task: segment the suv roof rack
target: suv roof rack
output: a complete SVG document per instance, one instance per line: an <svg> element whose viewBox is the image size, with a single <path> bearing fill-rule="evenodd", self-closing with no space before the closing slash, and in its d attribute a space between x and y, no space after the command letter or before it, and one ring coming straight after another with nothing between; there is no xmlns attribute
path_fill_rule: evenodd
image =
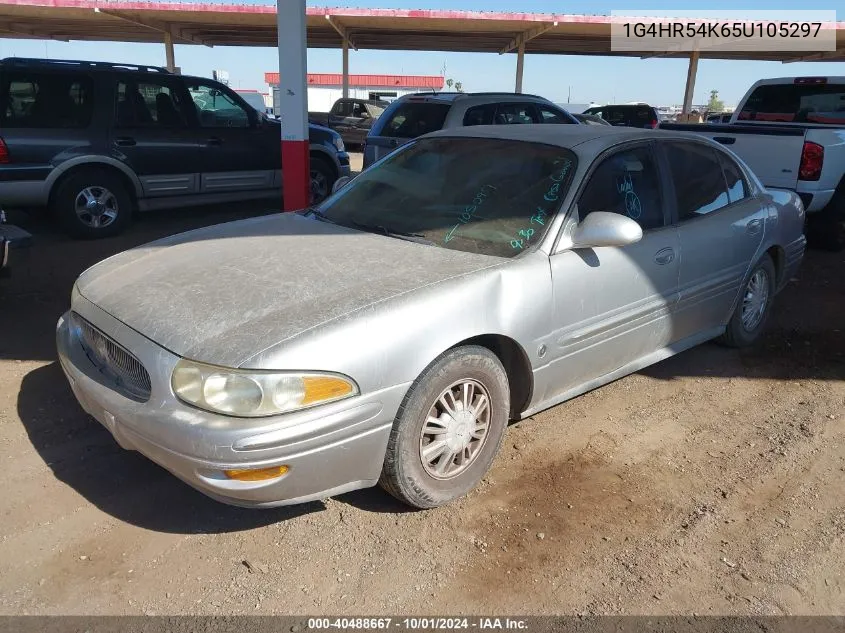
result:
<svg viewBox="0 0 845 633"><path fill-rule="evenodd" d="M44 67L67 68L114 69L118 69L142 72L153 72L157 73L170 74L170 71L162 67L157 66L122 63L103 62L97 61L32 58L13 57L10 57L0 60L0 66L30 67L37 66Z"/></svg>

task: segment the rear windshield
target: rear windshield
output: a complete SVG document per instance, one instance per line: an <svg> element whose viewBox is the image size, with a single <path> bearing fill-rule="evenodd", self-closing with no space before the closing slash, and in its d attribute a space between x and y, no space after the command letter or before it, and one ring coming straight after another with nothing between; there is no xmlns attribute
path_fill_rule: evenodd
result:
<svg viewBox="0 0 845 633"><path fill-rule="evenodd" d="M532 248L541 241L569 188L577 160L571 151L557 146L501 139L441 138L422 139L395 152L379 163L367 169L318 208L329 221L353 228L369 227L373 232L410 234L441 248L510 258Z"/></svg>
<svg viewBox="0 0 845 633"><path fill-rule="evenodd" d="M652 122L655 118L651 108L647 106L607 106L603 107L587 109L586 114L594 114L599 116L612 125L631 126L643 126Z"/></svg>
<svg viewBox="0 0 845 633"><path fill-rule="evenodd" d="M442 128L450 106L446 104L433 102L406 102L399 105L390 113L381 130L380 136L400 138L415 138L429 132L437 131Z"/></svg>
<svg viewBox="0 0 845 633"><path fill-rule="evenodd" d="M737 118L744 121L790 122L799 122L823 124L845 125L845 84L771 84L760 86L754 90L744 105Z"/></svg>

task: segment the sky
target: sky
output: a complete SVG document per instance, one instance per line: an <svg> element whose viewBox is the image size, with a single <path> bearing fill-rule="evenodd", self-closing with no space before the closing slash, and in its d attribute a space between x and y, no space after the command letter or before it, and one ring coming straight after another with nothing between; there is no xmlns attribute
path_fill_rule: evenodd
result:
<svg viewBox="0 0 845 633"><path fill-rule="evenodd" d="M523 91L544 96L555 102L571 103L644 101L656 105L678 104L682 101L688 64L686 60L544 55L528 54L525 61ZM462 82L465 91L513 91L516 56L474 53L350 50L350 74L400 74L439 75L446 66L446 76ZM515 1L477 0L382 0L309 0L308 6L340 6L344 7L454 9L551 13L608 14L613 10L660 10L695 9L695 5L654 0L642 2L520 0ZM716 91L727 106L735 105L754 81L762 78L798 75L845 75L845 63L794 63L703 60L699 63L693 103L707 103L711 89ZM177 44L175 48L176 63L185 74L211 76L213 69L228 70L231 87L266 91L264 72L278 70L277 50L273 48L232 47L207 47ZM0 57L17 56L116 61L165 66L164 45L88 42L70 42L0 39ZM708 0L700 9L795 10L795 3L790 0L746 1L742 5L722 0ZM309 49L308 54L308 72L341 72L341 51L329 49ZM815 0L809 9L841 9L836 19L844 21L842 0ZM270 5L270 0L253 0ZM225 0L234 4L241 0Z"/></svg>

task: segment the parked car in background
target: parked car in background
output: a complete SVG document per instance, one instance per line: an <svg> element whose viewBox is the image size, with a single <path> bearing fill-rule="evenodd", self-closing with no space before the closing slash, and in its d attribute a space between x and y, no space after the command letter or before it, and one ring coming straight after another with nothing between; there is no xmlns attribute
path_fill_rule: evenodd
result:
<svg viewBox="0 0 845 633"><path fill-rule="evenodd" d="M724 112L720 113L707 113L705 119L705 123L729 123L732 117L732 113L728 112Z"/></svg>
<svg viewBox="0 0 845 633"><path fill-rule="evenodd" d="M20 265L24 259L24 253L27 253L32 241L32 236L26 231L19 227L7 223L4 211L0 207L0 276L8 275L11 267Z"/></svg>
<svg viewBox="0 0 845 633"><path fill-rule="evenodd" d="M474 488L491 466L510 419L521 419L715 337L732 346L752 345L763 334L775 295L795 273L804 252L803 207L794 192L768 192L741 162L713 141L681 134L584 125L454 127L413 141L365 171L313 210L222 224L171 237L116 255L84 272L73 288L70 311L58 321L58 357L80 404L126 448L136 449L208 496L235 505L266 507L314 500L377 484L413 507L428 508L450 502ZM225 271L225 283L210 271Z"/></svg>
<svg viewBox="0 0 845 633"><path fill-rule="evenodd" d="M710 137L729 148L742 158L767 187L787 189L799 193L807 212L807 234L813 244L836 251L845 248L845 77L826 77L790 77L760 80L753 85L739 103L729 124L685 127L669 126L674 129L692 131Z"/></svg>
<svg viewBox="0 0 845 633"><path fill-rule="evenodd" d="M96 62L10 58L0 61L0 204L10 207L49 207L68 232L79 237L104 237L118 233L130 223L133 212L218 202L271 198L277 204L281 194L280 124L254 109L229 87L209 79L172 74L158 67ZM314 202L326 197L337 177L349 174L349 158L338 133L314 125L310 129L311 185Z"/></svg>
<svg viewBox="0 0 845 633"><path fill-rule="evenodd" d="M609 126L610 124L599 116L591 114L577 114L573 113L572 116L577 119L580 123L584 124L605 126Z"/></svg>
<svg viewBox="0 0 845 633"><path fill-rule="evenodd" d="M363 166L366 167L405 143L424 134L442 129L450 129L467 126L498 124L579 124L578 120L567 111L544 98L526 94L504 93L423 93L403 96L393 102L375 124L367 137L364 152Z"/></svg>
<svg viewBox="0 0 845 633"><path fill-rule="evenodd" d="M613 126L619 126L654 129L660 125L660 119L657 110L648 104L621 104L617 105L605 105L587 109L584 113L599 116Z"/></svg>
<svg viewBox="0 0 845 633"><path fill-rule="evenodd" d="M273 108L267 106L264 98L262 94L256 90L236 89L234 91L248 104L253 107L256 111L269 116L273 116Z"/></svg>
<svg viewBox="0 0 845 633"><path fill-rule="evenodd" d="M328 113L308 112L309 120L314 123L325 126L338 132L347 146L359 147L363 145L367 135L375 122L390 104L385 101L370 100L350 98L343 98L336 101Z"/></svg>

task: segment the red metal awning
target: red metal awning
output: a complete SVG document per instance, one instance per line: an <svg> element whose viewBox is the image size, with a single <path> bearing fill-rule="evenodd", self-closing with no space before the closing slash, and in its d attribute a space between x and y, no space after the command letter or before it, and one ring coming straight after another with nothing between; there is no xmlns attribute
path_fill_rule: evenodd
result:
<svg viewBox="0 0 845 633"><path fill-rule="evenodd" d="M475 52L505 52L514 51L516 38L528 36L525 47L526 53L642 56L635 52L613 52L610 46L610 16L488 11L368 9L311 7L307 9L307 46L314 48L341 48L342 39L338 29L347 33L353 48L391 50L425 50ZM162 43L165 31L171 33L175 44L277 46L275 4L227 4L162 2L138 0L0 0L0 37L66 40L88 40ZM700 58L750 59L788 61L811 59L822 61L845 61L845 22L837 22L837 51L809 55L799 52L702 50ZM671 52L651 56L688 57L687 52Z"/></svg>

